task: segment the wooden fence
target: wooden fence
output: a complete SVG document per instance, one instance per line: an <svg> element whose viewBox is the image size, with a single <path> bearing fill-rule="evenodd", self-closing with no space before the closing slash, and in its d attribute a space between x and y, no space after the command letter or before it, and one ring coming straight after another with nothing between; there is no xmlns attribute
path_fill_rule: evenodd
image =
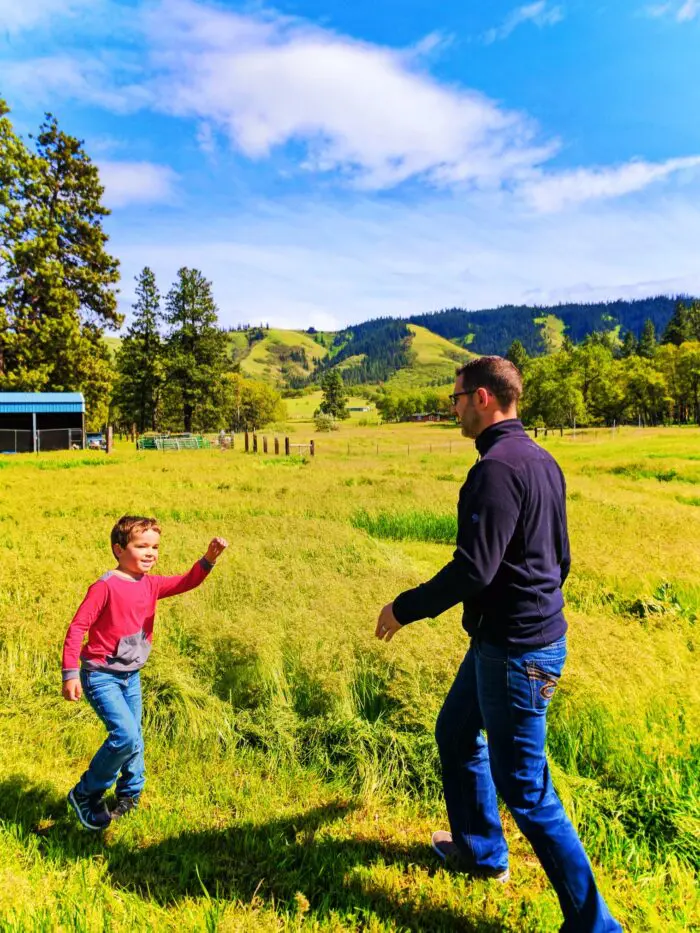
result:
<svg viewBox="0 0 700 933"><path fill-rule="evenodd" d="M315 456L316 451L315 442L312 438L308 444L292 444L287 436L281 439L277 435L272 440L274 449L270 451L269 438L264 435L260 437L255 433L244 432L244 449L246 453L258 453L261 448L263 454L273 453L278 456L282 452L280 441L283 440L283 456L290 456L294 450L297 455L302 455L307 452L311 457Z"/></svg>

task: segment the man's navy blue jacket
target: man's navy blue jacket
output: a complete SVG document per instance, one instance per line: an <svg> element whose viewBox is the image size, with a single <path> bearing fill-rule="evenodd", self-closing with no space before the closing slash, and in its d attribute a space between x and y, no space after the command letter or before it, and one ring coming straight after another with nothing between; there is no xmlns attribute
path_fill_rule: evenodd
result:
<svg viewBox="0 0 700 933"><path fill-rule="evenodd" d="M564 477L554 458L527 436L520 421L512 419L492 424L475 439L480 458L470 471L459 495L457 544L452 561L428 582L399 595L392 606L396 619L403 624L436 616L460 602L464 604L463 625L466 631L494 644L513 647L544 646L558 639L566 632L561 588L569 571L570 555L566 513L566 493Z"/></svg>

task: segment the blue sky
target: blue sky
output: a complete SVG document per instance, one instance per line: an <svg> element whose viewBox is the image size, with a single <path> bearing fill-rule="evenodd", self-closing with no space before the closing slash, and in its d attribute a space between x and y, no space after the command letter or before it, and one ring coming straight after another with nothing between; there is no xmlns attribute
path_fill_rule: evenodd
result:
<svg viewBox="0 0 700 933"><path fill-rule="evenodd" d="M103 176L112 249L122 262L121 304L126 312L133 298L133 277L146 264L155 269L162 292L167 291L181 265L197 266L212 280L223 324L264 321L283 327L335 328L378 315L404 315L458 305L474 309L512 302L549 303L671 293L700 294L700 76L695 65L700 47L700 0L596 0L457 2L450 0L279 0L277 4L162 0L0 0L0 89L22 134L35 130L45 109L54 112L63 128L84 139Z"/></svg>

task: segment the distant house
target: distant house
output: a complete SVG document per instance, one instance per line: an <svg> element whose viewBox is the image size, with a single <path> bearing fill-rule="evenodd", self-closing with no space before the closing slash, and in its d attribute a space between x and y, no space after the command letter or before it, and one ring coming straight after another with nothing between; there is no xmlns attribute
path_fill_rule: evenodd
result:
<svg viewBox="0 0 700 933"><path fill-rule="evenodd" d="M433 412L431 413L417 413L410 416L410 420L416 422L436 422L449 421L453 420L453 416L450 414L442 412Z"/></svg>
<svg viewBox="0 0 700 933"><path fill-rule="evenodd" d="M371 407L367 406L363 407L353 407L349 406L346 411L355 412L367 412L371 411Z"/></svg>
<svg viewBox="0 0 700 933"><path fill-rule="evenodd" d="M0 392L0 453L14 453L81 448L85 448L85 403L82 393L52 392L38 393Z"/></svg>

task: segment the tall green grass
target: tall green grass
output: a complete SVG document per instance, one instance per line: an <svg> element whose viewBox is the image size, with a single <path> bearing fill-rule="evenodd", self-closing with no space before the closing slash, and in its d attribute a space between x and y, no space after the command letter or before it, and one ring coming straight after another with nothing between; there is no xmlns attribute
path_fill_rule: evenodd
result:
<svg viewBox="0 0 700 933"><path fill-rule="evenodd" d="M399 541L408 540L441 543L454 543L457 531L456 514L437 514L429 511L413 510L402 512L394 512L380 511L373 514L361 509L356 511L351 518L352 527L365 531L373 537Z"/></svg>
<svg viewBox="0 0 700 933"><path fill-rule="evenodd" d="M410 626L386 646L372 637L377 612L392 596L439 570L455 537L455 487L439 478L461 475L467 455L439 453L424 463L401 454L373 457L374 437L366 431L367 457L348 458L343 437L299 469L269 469L251 456L205 451L146 457L122 447L107 474L76 465L68 471L37 470L28 457L4 474L0 500L0 931L213 930L365 930L378 933L418 930L550 931L562 923L556 900L507 814L502 814L513 853L513 884L496 890L437 868L426 845L431 830L445 824L433 727L435 717L467 645L455 611L438 620ZM699 929L700 736L700 517L663 484L635 485L600 466L651 461L651 454L684 457L685 433L646 434L643 453L625 435L605 443L549 442L567 472L574 565L566 590L570 626L570 658L550 710L549 749L556 786L584 840L603 890L629 931ZM161 573L186 569L214 533L224 533L232 544L203 588L160 605L153 654L143 674L148 783L141 810L97 839L81 831L66 812L65 795L102 739L102 728L88 706L59 700L59 652L66 624L88 585L110 565L108 534L112 518L131 510L159 516L164 524ZM404 451L417 428L384 428Z"/></svg>

